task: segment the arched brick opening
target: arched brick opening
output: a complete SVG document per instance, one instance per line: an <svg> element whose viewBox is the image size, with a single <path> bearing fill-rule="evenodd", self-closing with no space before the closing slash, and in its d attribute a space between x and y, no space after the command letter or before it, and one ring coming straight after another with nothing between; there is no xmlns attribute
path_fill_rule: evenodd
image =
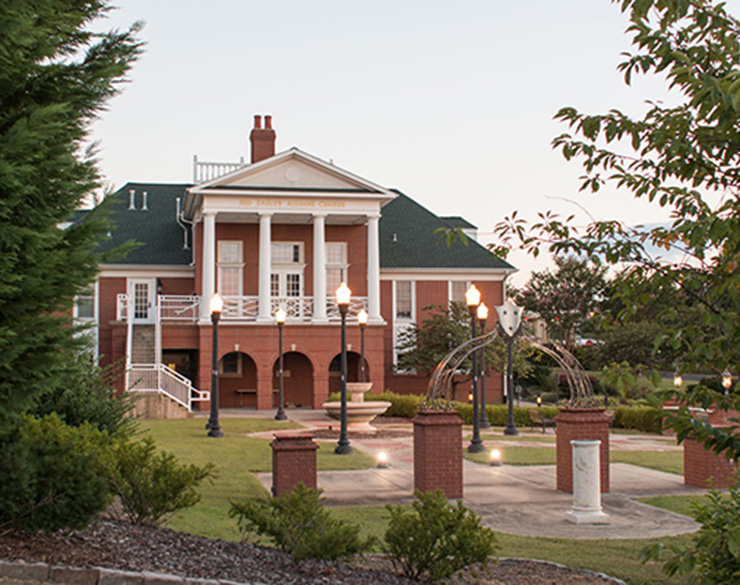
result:
<svg viewBox="0 0 740 585"><path fill-rule="evenodd" d="M329 366L329 393L340 392L341 388L341 354L338 353L332 360ZM347 382L359 382L360 378L360 354L353 351L347 351ZM365 358L365 380L368 382L372 381L368 362Z"/></svg>
<svg viewBox="0 0 740 585"><path fill-rule="evenodd" d="M219 406L226 408L256 408L257 378L257 366L253 359L248 355L242 352L231 352L224 355L219 361Z"/></svg>
<svg viewBox="0 0 740 585"><path fill-rule="evenodd" d="M313 403L314 384L313 377L313 366L310 360L306 355L299 352L290 351L283 355L284 365L284 403L286 407L311 407ZM277 408L278 402L279 374L279 360L276 359L273 366L273 406Z"/></svg>

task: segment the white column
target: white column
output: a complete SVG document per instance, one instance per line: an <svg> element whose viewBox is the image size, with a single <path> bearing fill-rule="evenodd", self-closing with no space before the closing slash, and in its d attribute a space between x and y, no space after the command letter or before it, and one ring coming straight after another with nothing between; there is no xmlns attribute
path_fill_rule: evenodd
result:
<svg viewBox="0 0 740 585"><path fill-rule="evenodd" d="M572 510L566 512L566 519L570 522L577 524L609 524L609 516L603 512L601 501L600 478L600 459L599 454L600 440L572 440L573 482L573 505Z"/></svg>
<svg viewBox="0 0 740 585"><path fill-rule="evenodd" d="M216 263L216 217L215 213L206 213L203 217L203 254L202 258L203 264L203 281L201 305L201 321L210 322L209 305L211 299L216 291L216 279L215 275Z"/></svg>
<svg viewBox="0 0 740 585"><path fill-rule="evenodd" d="M327 322L326 305L326 255L325 232L325 222L326 214L313 214L313 221L313 322Z"/></svg>
<svg viewBox="0 0 740 585"><path fill-rule="evenodd" d="M367 241L367 246L368 272L367 276L368 284L368 321L371 323L382 323L383 321L380 310L380 270L379 237L379 215L368 216Z"/></svg>
<svg viewBox="0 0 740 585"><path fill-rule="evenodd" d="M260 212L259 248L259 304L258 321L264 322L268 322L272 321L271 310L270 279L271 271L271 212Z"/></svg>

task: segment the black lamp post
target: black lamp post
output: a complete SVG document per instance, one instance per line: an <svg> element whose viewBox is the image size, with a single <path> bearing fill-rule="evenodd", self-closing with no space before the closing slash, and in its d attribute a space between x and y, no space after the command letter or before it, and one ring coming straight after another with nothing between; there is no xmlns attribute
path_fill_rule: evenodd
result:
<svg viewBox="0 0 740 585"><path fill-rule="evenodd" d="M480 434L479 406L478 393L478 379L477 350L472 352L472 375L473 397L473 436L470 444L466 450L470 453L479 453L485 450ZM476 333L477 310L481 299L481 292L472 284L465 293L466 302L470 316L471 322L472 338L475 339Z"/></svg>
<svg viewBox="0 0 740 585"><path fill-rule="evenodd" d="M287 419L284 409L284 367L283 344L283 328L287 315L285 310L280 306L275 313L275 317L278 328L279 336L279 380L278 409L274 419L280 421Z"/></svg>
<svg viewBox="0 0 740 585"><path fill-rule="evenodd" d="M351 454L353 450L349 443L347 432L347 365L346 342L346 317L350 303L351 291L343 281L336 291L336 301L340 312L341 320L341 394L340 425L340 437L337 445L335 449L335 454Z"/></svg>
<svg viewBox="0 0 740 585"><path fill-rule="evenodd" d="M360 383L365 383L365 330L368 320L368 312L363 308L358 313L357 318L360 329L361 344L360 345L361 349L360 362Z"/></svg>
<svg viewBox="0 0 740 585"><path fill-rule="evenodd" d="M212 343L212 365L210 413L208 424L206 426L208 432L207 436L212 437L222 437L223 435L219 422L219 413L218 409L219 397L218 346L218 325L223 307L223 300L216 292L211 300L209 305L211 316L213 336Z"/></svg>
<svg viewBox="0 0 740 585"><path fill-rule="evenodd" d="M497 307L499 322L499 326L507 342L508 348L507 385L508 421L503 435L512 436L518 436L519 432L515 425L513 408L514 404L513 347L514 339L518 332L521 324L521 308L517 307L510 299L504 305Z"/></svg>
<svg viewBox="0 0 740 585"><path fill-rule="evenodd" d="M485 345L481 350L480 377L479 381L480 397L479 427L483 429L489 429L491 426L487 418L486 407L486 390L485 386L486 376L486 364L485 357L486 349ZM477 317L479 322L481 335L485 334L486 325L486 321L488 317L489 310L485 303L481 303L478 307L477 312Z"/></svg>

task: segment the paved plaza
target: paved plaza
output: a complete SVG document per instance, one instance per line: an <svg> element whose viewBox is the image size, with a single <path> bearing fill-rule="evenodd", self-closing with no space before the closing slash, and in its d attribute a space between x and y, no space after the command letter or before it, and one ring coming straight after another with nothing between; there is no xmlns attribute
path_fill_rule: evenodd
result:
<svg viewBox="0 0 740 585"><path fill-rule="evenodd" d="M610 515L610 525L576 525L566 521L565 514L572 506L573 495L556 490L556 471L554 465L493 467L463 460L464 503L482 517L483 521L493 529L512 534L586 539L607 538L652 538L695 531L699 526L687 517L640 503L635 499L648 496L704 494L706 490L683 485L683 476L622 463L610 464L611 493L603 495L604 512ZM318 486L324 490L327 505L374 505L408 503L413 500L413 440L410 424L392 427L397 430L407 429L408 433L399 432L392 438L349 438L353 447L374 456L383 451L388 454L388 468L350 471L326 471L318 473ZM646 435L611 435L611 448L635 450L681 449L658 437ZM290 419L311 429L337 428L337 422L318 410L292 409L287 411ZM518 441L485 440L486 447L508 446L546 446L532 439L542 434L524 429ZM262 473L257 475L267 488L271 487L272 473ZM501 429L490 429L499 434Z"/></svg>

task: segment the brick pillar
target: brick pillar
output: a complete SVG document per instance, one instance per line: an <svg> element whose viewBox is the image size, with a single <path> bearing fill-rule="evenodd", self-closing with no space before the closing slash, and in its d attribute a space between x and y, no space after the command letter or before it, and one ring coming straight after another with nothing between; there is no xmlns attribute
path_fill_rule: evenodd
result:
<svg viewBox="0 0 740 585"><path fill-rule="evenodd" d="M729 461L722 455L715 454L693 439L685 439L684 444L684 484L707 489L711 482L717 489L725 489L737 481L736 474L740 467L738 463ZM719 428L727 428L727 425L720 425Z"/></svg>
<svg viewBox="0 0 740 585"><path fill-rule="evenodd" d="M600 472L601 492L606 493L610 492L609 475L609 419L605 414L605 408L585 408L581 409L563 409L555 416L556 426L557 476L557 490L573 493L573 485L572 440L600 440Z"/></svg>
<svg viewBox="0 0 740 585"><path fill-rule="evenodd" d="M270 444L273 451L273 485L272 490L273 496L277 497L290 490L301 481L309 488L317 488L317 474L316 453L318 446L313 440L314 435L310 433L293 433L282 435L275 434L275 438Z"/></svg>
<svg viewBox="0 0 740 585"><path fill-rule="evenodd" d="M462 421L457 412L434 410L432 411L420 411L413 420L414 428L414 489L424 492L432 492L438 488L443 490L448 498L463 498L462 453Z"/></svg>

